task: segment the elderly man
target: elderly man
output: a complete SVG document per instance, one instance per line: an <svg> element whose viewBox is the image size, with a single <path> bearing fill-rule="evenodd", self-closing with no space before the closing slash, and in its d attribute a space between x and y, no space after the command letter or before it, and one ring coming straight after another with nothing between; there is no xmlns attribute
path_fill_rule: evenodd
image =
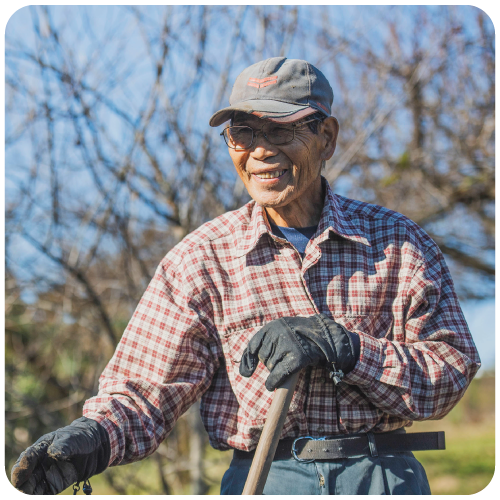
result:
<svg viewBox="0 0 500 500"><path fill-rule="evenodd" d="M301 372L264 492L270 494L430 494L425 471L410 451L444 447L435 433L407 435L404 429L416 420L443 418L458 402L481 364L456 296L450 274L438 247L420 227L397 212L335 195L320 174L323 165L334 154L339 127L331 112L333 92L323 73L306 61L271 58L246 68L235 81L229 106L212 115L210 126L231 122L222 133L232 160L253 201L200 227L171 250L160 264L101 379L98 395L85 403L83 417L64 428L44 436L23 453L11 472L14 485L26 493L56 493L74 482L86 479L110 466L134 462L151 454L168 435L179 416L201 397L201 415L213 447L220 450L234 449L234 458L222 481L221 493L240 495L272 400L273 392L291 373Z"/></svg>

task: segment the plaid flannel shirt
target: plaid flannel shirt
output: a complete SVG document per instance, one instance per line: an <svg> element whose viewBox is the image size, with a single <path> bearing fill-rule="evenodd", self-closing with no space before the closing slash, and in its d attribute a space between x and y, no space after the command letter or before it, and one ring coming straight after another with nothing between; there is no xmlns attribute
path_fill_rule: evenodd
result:
<svg viewBox="0 0 500 500"><path fill-rule="evenodd" d="M111 450L110 466L132 462L151 454L168 435L179 416L201 397L201 415L213 448L250 450L256 447L273 395L263 386L269 372L261 362L250 379L239 375L240 358L249 340L264 324L284 316L310 316L321 312L360 336L360 357L354 369L336 387L323 367L309 367L301 373L281 437L320 436L372 431L381 432L411 425L411 421L444 417L460 399L481 364L454 290L452 279L439 248L421 228L402 215L388 209L339 196L323 181L326 188L325 202L318 228L307 247L304 260L289 242L272 234L265 211L253 201L205 224L187 236L164 257L141 300L113 356L101 376L98 395L85 402L84 415L101 423L110 434Z"/></svg>

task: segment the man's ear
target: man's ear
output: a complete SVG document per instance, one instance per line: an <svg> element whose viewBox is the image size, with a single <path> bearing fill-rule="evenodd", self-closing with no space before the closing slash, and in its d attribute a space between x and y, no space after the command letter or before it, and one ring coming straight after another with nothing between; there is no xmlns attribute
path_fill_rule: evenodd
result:
<svg viewBox="0 0 500 500"><path fill-rule="evenodd" d="M319 133L323 136L324 145L324 149L321 155L322 160L329 160L333 155L336 148L336 144L339 131L339 123L335 117L332 116L325 119L321 124L319 129Z"/></svg>

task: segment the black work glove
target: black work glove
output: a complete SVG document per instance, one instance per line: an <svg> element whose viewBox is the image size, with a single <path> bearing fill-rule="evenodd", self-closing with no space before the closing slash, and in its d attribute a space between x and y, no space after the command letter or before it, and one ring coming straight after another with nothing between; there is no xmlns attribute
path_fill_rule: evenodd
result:
<svg viewBox="0 0 500 500"><path fill-rule="evenodd" d="M335 383L339 383L343 375L353 369L359 356L356 351L349 333L341 326L323 314L319 314L309 317L284 317L270 322L254 335L243 353L239 371L242 376L249 377L253 374L260 359L271 372L268 377L265 384L267 390L272 391L281 385L287 377L310 365L322 365L328 370Z"/></svg>
<svg viewBox="0 0 500 500"><path fill-rule="evenodd" d="M58 494L73 483L82 481L102 472L107 468L110 457L111 449L108 433L99 423L85 417L81 417L65 427L44 435L22 453L13 467L11 473L11 481L15 488L27 494Z"/></svg>

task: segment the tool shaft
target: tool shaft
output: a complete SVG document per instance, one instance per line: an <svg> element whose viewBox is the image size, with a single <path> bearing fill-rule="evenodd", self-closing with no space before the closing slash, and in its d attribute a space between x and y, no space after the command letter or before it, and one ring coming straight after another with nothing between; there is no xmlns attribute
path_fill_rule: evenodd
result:
<svg viewBox="0 0 500 500"><path fill-rule="evenodd" d="M262 494L269 471L276 451L286 417L300 372L290 376L275 392L268 414L252 463L242 494L245 495L258 495Z"/></svg>

